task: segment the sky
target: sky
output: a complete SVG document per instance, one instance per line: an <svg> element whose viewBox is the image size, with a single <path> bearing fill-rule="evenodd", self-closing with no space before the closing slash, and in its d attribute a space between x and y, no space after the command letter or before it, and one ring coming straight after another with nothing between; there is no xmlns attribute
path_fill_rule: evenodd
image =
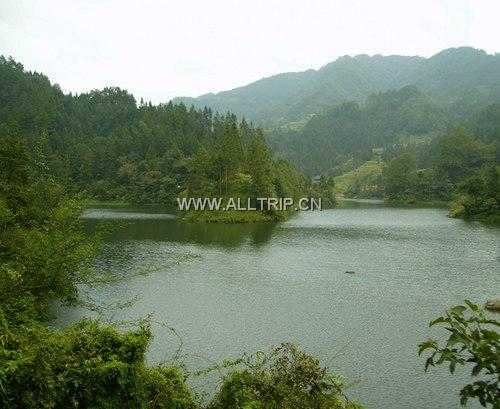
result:
<svg viewBox="0 0 500 409"><path fill-rule="evenodd" d="M82 92L109 86L119 86L147 101L164 102L175 96L197 96L205 93L231 89L277 73L319 68L343 55L369 54L430 56L448 47L469 46L483 49L489 53L500 52L500 0L421 0L415 1L357 0L177 0L0 0L0 54L11 56L30 70L42 72L67 92Z"/></svg>

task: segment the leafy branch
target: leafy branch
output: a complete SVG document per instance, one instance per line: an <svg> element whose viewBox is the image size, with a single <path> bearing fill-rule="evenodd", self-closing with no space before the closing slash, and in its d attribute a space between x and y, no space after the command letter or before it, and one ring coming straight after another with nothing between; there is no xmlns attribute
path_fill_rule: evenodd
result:
<svg viewBox="0 0 500 409"><path fill-rule="evenodd" d="M478 399L482 407L500 408L500 335L497 330L500 325L498 321L489 318L483 309L470 301L465 300L465 305L458 305L449 309L444 316L439 317L430 322L429 326L441 326L451 334L444 345L440 345L437 340L430 339L420 344L418 352L420 356L424 351L431 351L425 363L425 370L437 365L448 364L450 373L454 373L457 365L472 365L471 376L476 380L464 386L460 392L460 402L464 406L469 398Z"/></svg>

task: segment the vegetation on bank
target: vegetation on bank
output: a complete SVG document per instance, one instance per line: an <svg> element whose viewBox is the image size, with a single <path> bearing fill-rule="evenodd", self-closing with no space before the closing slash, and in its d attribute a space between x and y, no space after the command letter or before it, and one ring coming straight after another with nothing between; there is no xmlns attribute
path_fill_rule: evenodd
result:
<svg viewBox="0 0 500 409"><path fill-rule="evenodd" d="M96 90L78 95L64 94L43 75L25 71L22 65L13 60L0 57L0 138L12 137L25 143L28 155L36 162L38 156L43 156L45 169L52 179L72 193L80 193L96 201L175 206L177 197L189 195L199 197L239 197L244 200L249 197L294 197L305 194L309 182L285 160L275 158L265 143L261 130L230 113L220 114L207 109L196 109L173 103L154 105L141 101L138 105L133 96L126 91L116 87Z"/></svg>
<svg viewBox="0 0 500 409"><path fill-rule="evenodd" d="M226 126L220 137L208 148L202 147L194 156L189 168L189 177L182 195L187 198L221 198L224 205L230 198L246 205L250 203L251 207L260 210L249 212L200 211L193 212L187 216L190 221L201 220L211 222L217 221L228 222L232 220L237 222L275 220L281 220L287 213L273 210L261 210L257 202L257 198L290 198L297 201L308 189L308 182L306 178L284 160L274 158L267 146L260 130L255 130L252 134L244 123L239 127L235 117Z"/></svg>
<svg viewBox="0 0 500 409"><path fill-rule="evenodd" d="M272 222L277 220L275 216L269 215L263 212L257 211L235 211L188 211L182 219L187 222L204 223L251 223Z"/></svg>
<svg viewBox="0 0 500 409"><path fill-rule="evenodd" d="M148 366L145 362L145 354L152 334L147 327L142 327L137 330L124 333L119 332L116 328L93 321L82 321L63 330L49 329L40 323L18 326L10 325L0 316L2 329L0 353L0 405L5 408L91 408L165 408L194 409L198 407L195 395L186 382L186 376L181 368L171 365Z"/></svg>
<svg viewBox="0 0 500 409"><path fill-rule="evenodd" d="M52 329L45 325L51 301L74 303L78 300L78 283L92 284L96 278L88 265L99 247L99 238L86 232L80 218L82 203L54 180L46 165L46 157L40 154L34 163L22 142L16 139L2 139L0 143L0 160L3 170L0 174L0 408L134 408L197 409L203 406L195 393L187 383L188 373L175 364L148 365L144 358L152 335L146 320L136 330L123 332L112 326L85 319L63 330ZM264 408L271 407L294 408L299 401L302 408L351 409L360 407L344 398L344 386L313 358L291 345L276 348L268 358L244 367L244 358L235 362L242 365L229 367L216 395L208 405L212 408Z"/></svg>
<svg viewBox="0 0 500 409"><path fill-rule="evenodd" d="M459 115L449 106L412 86L370 95L363 104L351 102L331 107L311 117L301 130L292 130L281 127L268 133L267 138L271 146L312 177L322 175L335 177L338 195L357 198L383 198L392 203L407 204L438 202L450 202L450 216L468 219L498 220L498 173L496 169L500 136L500 106L498 99L482 104L470 106Z"/></svg>
<svg viewBox="0 0 500 409"><path fill-rule="evenodd" d="M363 409L356 401L350 401L344 393L345 385L341 378L328 372L326 368L321 366L319 360L305 353L292 344L283 344L273 349L270 353L261 353L254 356L241 358L227 364L237 368L226 376L220 388L208 409L249 408L269 408L292 409L298 408L341 409Z"/></svg>
<svg viewBox="0 0 500 409"><path fill-rule="evenodd" d="M494 136L480 138L472 136L471 132L463 128L457 128L437 137L428 143L408 143L403 146L395 147L388 155L388 160L382 175L384 192L389 201L406 203L421 202L431 202L437 200L450 202L450 216L468 219L491 220L499 215L498 186L499 168L496 164L496 150L499 143Z"/></svg>
<svg viewBox="0 0 500 409"><path fill-rule="evenodd" d="M119 201L115 200L105 201L92 199L89 199L85 200L84 204L86 208L98 207L109 208L123 208L130 207L131 203L123 201Z"/></svg>

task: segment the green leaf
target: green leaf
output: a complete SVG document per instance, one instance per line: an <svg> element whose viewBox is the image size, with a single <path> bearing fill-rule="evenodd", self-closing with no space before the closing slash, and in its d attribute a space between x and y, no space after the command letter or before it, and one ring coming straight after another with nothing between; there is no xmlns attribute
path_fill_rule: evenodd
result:
<svg viewBox="0 0 500 409"><path fill-rule="evenodd" d="M453 307L448 311L452 314L461 315L463 315L462 314L466 309L467 308L461 305L458 305Z"/></svg>
<svg viewBox="0 0 500 409"><path fill-rule="evenodd" d="M497 331L483 330L482 333L482 335L485 339L493 341L500 341L500 333L496 332Z"/></svg>
<svg viewBox="0 0 500 409"><path fill-rule="evenodd" d="M446 318L444 317L438 317L437 319L433 320L429 323L429 327L433 327L432 326L437 324L440 323L447 322Z"/></svg>
<svg viewBox="0 0 500 409"><path fill-rule="evenodd" d="M419 347L418 354L421 355L424 350L432 348L433 349L437 349L437 342L434 340L430 339L426 341L420 344L419 343Z"/></svg>
<svg viewBox="0 0 500 409"><path fill-rule="evenodd" d="M453 333L449 338L447 342L447 346L450 347L451 347L457 344L464 344L468 341L463 336L457 333Z"/></svg>
<svg viewBox="0 0 500 409"><path fill-rule="evenodd" d="M480 307L477 305L473 303L469 300L465 299L467 300L464 300L465 303L472 311L477 312L480 310Z"/></svg>
<svg viewBox="0 0 500 409"><path fill-rule="evenodd" d="M425 366L425 371L427 371L429 367L430 366L434 366L433 356L429 357L426 361Z"/></svg>

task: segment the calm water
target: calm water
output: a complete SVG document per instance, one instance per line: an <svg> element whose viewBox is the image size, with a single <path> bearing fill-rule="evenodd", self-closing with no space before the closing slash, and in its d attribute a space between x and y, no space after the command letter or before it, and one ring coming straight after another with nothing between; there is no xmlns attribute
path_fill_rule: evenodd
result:
<svg viewBox="0 0 500 409"><path fill-rule="evenodd" d="M422 408L459 408L458 397L461 374L451 376L439 369L427 374L423 373L423 360L417 357L417 344L430 335L426 324L446 307L468 298L480 303L500 295L499 261L496 246L500 237L500 229L447 218L444 209L401 209L366 204L361 206L300 214L285 223L274 225L191 225L178 222L169 215L113 210L90 210L87 215L90 224L103 218L124 226L105 245L96 266L116 274L117 280L113 283L82 290L109 308L103 313L105 318L116 321L154 315L154 337L148 357L152 363L171 359L178 347L178 338L158 323L163 321L175 329L183 341L182 354L189 369L202 368L217 360L271 347L285 341L297 342L355 385L348 390L348 395L355 396L369 408L383 409ZM60 310L59 323L66 323L91 313L80 309ZM205 378L194 382L210 391L217 379ZM111 308L116 303L134 299L135 303L121 310ZM355 271L355 275L345 274L346 270Z"/></svg>

